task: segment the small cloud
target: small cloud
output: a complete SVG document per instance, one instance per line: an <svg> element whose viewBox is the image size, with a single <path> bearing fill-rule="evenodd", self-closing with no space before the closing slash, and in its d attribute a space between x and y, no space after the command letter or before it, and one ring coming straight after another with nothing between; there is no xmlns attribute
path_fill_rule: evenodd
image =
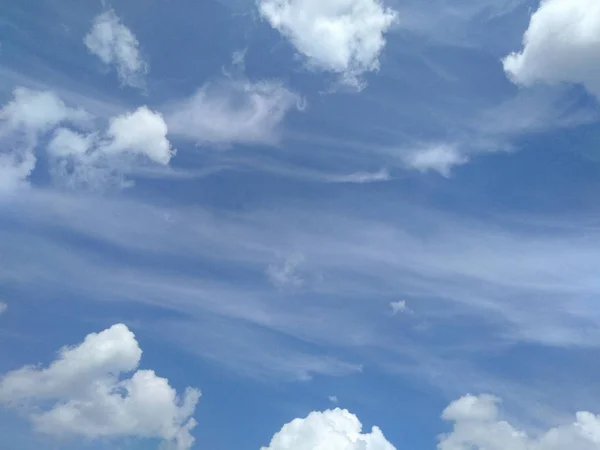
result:
<svg viewBox="0 0 600 450"><path fill-rule="evenodd" d="M139 50L139 42L129 28L122 24L120 19L112 9L95 17L92 28L83 40L90 53L97 56L105 65L115 65L121 84L139 88L144 87L144 77L148 71L148 64L142 57Z"/></svg>
<svg viewBox="0 0 600 450"><path fill-rule="evenodd" d="M391 178L389 171L386 169L382 169L376 172L357 172L345 175L338 176L332 177L332 181L340 183L351 183L362 184L378 182L389 181Z"/></svg>
<svg viewBox="0 0 600 450"><path fill-rule="evenodd" d="M6 303L2 302L0 302L0 314L2 314L7 310L8 306Z"/></svg>
<svg viewBox="0 0 600 450"><path fill-rule="evenodd" d="M402 300L395 302L391 302L390 305L392 311L392 315L395 315L399 313L409 312L410 311L407 306L406 301Z"/></svg>
<svg viewBox="0 0 600 450"><path fill-rule="evenodd" d="M280 287L290 286L291 287L299 287L304 284L304 280L300 275L298 270L304 261L304 255L298 254L286 258L282 264L275 264L269 265L266 272L269 279L275 286Z"/></svg>
<svg viewBox="0 0 600 450"><path fill-rule="evenodd" d="M331 403L336 404L338 403L338 397L336 396L329 396L328 399Z"/></svg>
<svg viewBox="0 0 600 450"><path fill-rule="evenodd" d="M464 164L468 162L468 157L460 152L456 146L448 144L439 144L426 146L409 152L403 157L405 166L422 172L426 172L431 170L436 171L445 177L449 177L453 167Z"/></svg>

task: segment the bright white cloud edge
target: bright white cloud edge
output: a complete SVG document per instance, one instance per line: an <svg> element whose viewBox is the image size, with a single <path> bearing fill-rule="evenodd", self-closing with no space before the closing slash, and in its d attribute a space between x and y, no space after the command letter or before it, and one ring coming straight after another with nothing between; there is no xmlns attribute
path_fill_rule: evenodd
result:
<svg viewBox="0 0 600 450"><path fill-rule="evenodd" d="M58 358L47 367L27 366L8 373L0 379L0 403L17 409L29 418L37 432L58 436L81 436L92 439L123 437L154 438L162 439L168 447L177 450L186 450L192 447L194 439L189 432L197 425L192 416L201 393L196 389L188 388L182 397L178 396L167 380L158 376L151 370L138 370L142 352L132 332L122 323L101 332L89 334L78 346L61 348ZM130 377L125 375L135 371Z"/></svg>
<svg viewBox="0 0 600 450"><path fill-rule="evenodd" d="M397 19L397 12L385 7L379 0L337 0L321 2L310 0L260 0L258 4L261 16L284 37L288 39L298 52L304 56L309 66L321 70L340 74L342 83L357 88L365 86L362 77L366 72L377 71L380 65L379 58L386 44L384 36Z"/></svg>
<svg viewBox="0 0 600 450"><path fill-rule="evenodd" d="M528 86L537 83L557 84L563 82L581 84L592 94L600 99L600 60L596 57L600 52L600 3L595 0L544 0L532 16L523 38L523 50L512 53L503 59L504 68L509 77L517 84Z"/></svg>

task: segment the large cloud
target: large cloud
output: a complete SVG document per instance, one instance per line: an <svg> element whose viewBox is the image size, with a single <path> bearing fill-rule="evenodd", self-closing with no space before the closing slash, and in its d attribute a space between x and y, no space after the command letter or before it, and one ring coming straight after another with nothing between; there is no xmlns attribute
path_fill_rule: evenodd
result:
<svg viewBox="0 0 600 450"><path fill-rule="evenodd" d="M204 85L190 98L174 104L169 107L170 112L166 114L169 131L184 138L190 139L201 145L225 145L245 143L254 144L272 144L279 139L279 126L289 111L302 107L302 99L279 83L268 81L254 83L247 80L237 80L227 79L221 82Z"/></svg>
<svg viewBox="0 0 600 450"><path fill-rule="evenodd" d="M161 438L173 449L184 450L191 448L194 440L189 431L197 424L192 417L200 394L199 390L188 388L181 399L165 378L158 377L152 370L138 370L129 378L122 378L123 374L137 370L142 352L132 332L125 325L119 324L101 332L88 335L82 343L74 347L63 347L57 360L45 368L27 366L7 374L0 381L0 403L22 410L31 420L36 430L42 433L60 436L78 435L90 438L126 437Z"/></svg>
<svg viewBox="0 0 600 450"><path fill-rule="evenodd" d="M396 19L396 13L382 5L379 0L259 0L260 13L269 23L292 43L299 53L305 56L309 64L315 68L340 74L345 83L355 86L361 86L361 77L365 72L377 70L379 66L379 57L386 43L383 36Z"/></svg>
<svg viewBox="0 0 600 450"><path fill-rule="evenodd" d="M61 123L68 122L80 124L89 120L89 116L83 111L67 107L54 93L38 91L22 88L16 88L12 99L0 109L0 192L7 192L24 183L35 168L37 160L35 151L39 138Z"/></svg>
<svg viewBox="0 0 600 450"><path fill-rule="evenodd" d="M95 17L92 28L85 38L84 42L89 52L97 56L105 65L115 65L119 79L122 84L137 87L143 87L143 78L148 70L148 65L144 60L139 51L139 43L133 33L123 24L113 10L109 10Z"/></svg>
<svg viewBox="0 0 600 450"><path fill-rule="evenodd" d="M442 437L438 446L438 450L567 450L575 449L580 450L598 450L600 446L600 418L588 412L577 412L574 423L550 429L542 434L531 435L501 419L498 406L500 400L490 395L473 396L467 395L452 403L444 410L442 418L453 423L453 430Z"/></svg>
<svg viewBox="0 0 600 450"><path fill-rule="evenodd" d="M378 427L373 427L370 433L362 433L362 425L358 418L346 410L337 409L320 412L311 412L306 418L296 419L284 425L281 430L274 435L268 447L263 446L261 450L395 450L394 446L388 442Z"/></svg>
<svg viewBox="0 0 600 450"><path fill-rule="evenodd" d="M533 14L528 28L524 36L524 47L521 52L513 53L504 59L504 69L514 82L523 85L529 85L539 82L553 84L563 82L583 84L589 92L600 98L600 39L600 3L596 0L543 0L538 10Z"/></svg>

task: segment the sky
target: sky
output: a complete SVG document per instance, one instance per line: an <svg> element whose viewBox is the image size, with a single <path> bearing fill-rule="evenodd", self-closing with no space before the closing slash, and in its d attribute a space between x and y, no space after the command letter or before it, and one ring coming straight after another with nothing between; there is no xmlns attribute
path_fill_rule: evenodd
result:
<svg viewBox="0 0 600 450"><path fill-rule="evenodd" d="M0 0L0 436L10 450L193 450L600 450L599 382L600 356L600 205L600 2L596 0L177 0L21 0Z"/></svg>

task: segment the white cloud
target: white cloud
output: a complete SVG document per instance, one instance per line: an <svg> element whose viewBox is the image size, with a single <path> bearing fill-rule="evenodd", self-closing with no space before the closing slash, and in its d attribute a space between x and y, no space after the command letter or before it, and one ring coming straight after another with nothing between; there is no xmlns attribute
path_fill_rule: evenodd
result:
<svg viewBox="0 0 600 450"><path fill-rule="evenodd" d="M392 315L396 315L396 314L404 312L408 310L406 303L406 301L402 300L398 301L389 303L392 310Z"/></svg>
<svg viewBox="0 0 600 450"><path fill-rule="evenodd" d="M335 396L328 396L328 400L332 403L337 404L339 400L338 401L338 397L334 395Z"/></svg>
<svg viewBox="0 0 600 450"><path fill-rule="evenodd" d="M122 24L120 19L112 9L95 17L92 28L83 40L90 53L95 54L105 65L115 65L119 79L122 84L134 87L143 87L143 76L148 72L148 65L144 60L139 51L139 42L129 28Z"/></svg>
<svg viewBox="0 0 600 450"><path fill-rule="evenodd" d="M269 279L274 285L280 287L289 286L298 287L303 285L304 281L300 274L297 271L304 261L303 255L298 254L286 257L282 264L273 264L269 265L266 272Z"/></svg>
<svg viewBox="0 0 600 450"><path fill-rule="evenodd" d="M97 188L116 182L123 184L122 176L131 171L134 163L142 164L146 162L167 166L174 152L167 138L167 126L160 114L145 107L141 107L134 111L112 118L106 131L102 134L96 133L82 134L66 128L57 129L47 149L53 163L53 174L57 180L76 186L83 185Z"/></svg>
<svg viewBox="0 0 600 450"><path fill-rule="evenodd" d="M464 164L469 161L467 156L463 155L456 146L448 144L437 144L423 147L409 152L401 157L407 167L422 172L433 170L448 178L453 167Z"/></svg>
<svg viewBox="0 0 600 450"><path fill-rule="evenodd" d="M578 412L573 423L549 429L545 432L531 436L526 432L515 427L500 417L499 404L499 399L490 395L473 396L467 395L449 405L443 413L442 418L453 423L453 428L451 432L441 437L437 450L565 450L569 449L586 450L597 450L600 446L600 418L588 412Z"/></svg>
<svg viewBox="0 0 600 450"><path fill-rule="evenodd" d="M337 450L395 450L394 446L388 442L378 427L373 427L370 433L362 433L362 425L356 416L345 410L337 408L321 412L312 411L306 418L296 419L284 425L280 431L274 435L268 447L262 447L261 450L314 450L318 449Z"/></svg>
<svg viewBox="0 0 600 450"><path fill-rule="evenodd" d="M7 310L8 306L6 303L2 302L0 302L0 314L4 313Z"/></svg>
<svg viewBox="0 0 600 450"><path fill-rule="evenodd" d="M132 332L125 325L119 324L101 332L89 334L82 343L74 347L66 347L61 350L58 359L45 368L29 366L10 372L0 379L0 403L19 409L30 419L38 432L59 436L79 435L89 438L123 437L162 438L172 449L186 450L195 442L189 431L197 424L192 417L200 394L199 390L188 388L181 399L169 384L167 379L159 377L151 370L138 370L129 378L122 378L123 374L137 370L142 352Z"/></svg>
<svg viewBox="0 0 600 450"><path fill-rule="evenodd" d="M340 74L344 83L358 87L362 85L361 77L366 72L379 70L379 57L386 43L384 35L396 20L396 12L383 6L379 0L333 0L329 1L309 0L259 0L260 13L271 25L290 41L297 51L306 57L309 65L322 70Z"/></svg>
<svg viewBox="0 0 600 450"><path fill-rule="evenodd" d="M596 0L544 0L537 11L532 15L529 26L524 36L522 51L508 55L503 61L504 69L513 81L525 86L540 82L554 84L563 82L583 84L590 92L600 99L600 62L597 57L600 50L600 3Z"/></svg>
<svg viewBox="0 0 600 450"><path fill-rule="evenodd" d="M265 81L255 83L245 80L234 80L228 79L222 82L207 84L202 87L190 98L172 105L166 117L170 132L193 141L200 145L220 145L225 146L233 144L274 144L279 139L279 126L290 110L303 108L303 99L277 82Z"/></svg>
<svg viewBox="0 0 600 450"><path fill-rule="evenodd" d="M79 124L86 123L91 117L83 111L67 107L54 93L38 91L22 88L16 88L13 94L13 99L0 109L0 192L6 192L24 184L34 169L37 161L35 150L39 138L61 123L68 122Z"/></svg>

